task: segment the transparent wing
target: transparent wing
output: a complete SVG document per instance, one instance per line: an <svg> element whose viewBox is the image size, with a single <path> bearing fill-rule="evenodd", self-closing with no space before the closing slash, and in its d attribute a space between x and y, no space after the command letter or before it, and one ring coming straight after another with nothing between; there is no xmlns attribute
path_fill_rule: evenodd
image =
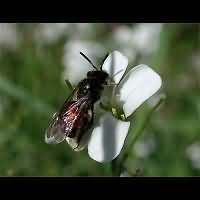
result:
<svg viewBox="0 0 200 200"><path fill-rule="evenodd" d="M45 142L48 144L56 144L60 143L66 138L66 134L63 126L62 120L59 116L60 113L65 112L69 104L71 98L72 99L76 99L76 93L78 89L79 88L74 88L74 89L71 94L65 101L59 112L55 113L54 114L50 123L48 127L45 132Z"/></svg>
<svg viewBox="0 0 200 200"><path fill-rule="evenodd" d="M62 142L66 137L66 135L60 123L58 123L59 117L58 118L58 113L56 113L54 114L49 126L46 130L45 135L45 142L48 144L57 144Z"/></svg>
<svg viewBox="0 0 200 200"><path fill-rule="evenodd" d="M87 110L83 110L84 113L80 114L83 116L79 118L78 121L76 121L74 132L74 137L66 137L66 140L70 147L75 151L80 151L84 149L87 144L91 133L90 129L93 121L93 107L89 108L85 109Z"/></svg>
<svg viewBox="0 0 200 200"><path fill-rule="evenodd" d="M82 117L82 115L87 107L88 103L87 98L82 98L76 101L66 101L59 112L54 114L49 126L46 131L45 136L45 142L49 144L56 144L60 143L68 136L73 134L73 130L75 129L77 125L80 126L84 126L86 125L82 124L79 122Z"/></svg>

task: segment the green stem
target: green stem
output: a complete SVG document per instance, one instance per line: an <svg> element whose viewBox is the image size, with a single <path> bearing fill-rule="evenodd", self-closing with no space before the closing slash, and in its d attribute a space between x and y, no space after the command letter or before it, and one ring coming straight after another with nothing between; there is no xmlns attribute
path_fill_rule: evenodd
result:
<svg viewBox="0 0 200 200"><path fill-rule="evenodd" d="M111 163L111 172L113 176L119 175L117 173L117 162L116 161L118 160L114 159Z"/></svg>
<svg viewBox="0 0 200 200"><path fill-rule="evenodd" d="M142 133L146 127L146 126L149 122L151 118L152 115L157 108L162 104L165 99L165 97L166 96L162 95L159 100L153 108L149 111L140 128L139 129L133 137L130 143L124 152L124 153L121 159L119 160L118 165L117 174L119 175L121 172L122 171L124 162L127 160L131 153L133 145L134 145L138 138Z"/></svg>

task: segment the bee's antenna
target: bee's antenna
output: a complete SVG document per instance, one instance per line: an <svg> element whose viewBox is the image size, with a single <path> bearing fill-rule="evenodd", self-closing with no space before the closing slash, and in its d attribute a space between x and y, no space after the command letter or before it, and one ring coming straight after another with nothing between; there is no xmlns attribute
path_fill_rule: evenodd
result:
<svg viewBox="0 0 200 200"><path fill-rule="evenodd" d="M108 52L102 61L102 63L100 69L102 72L102 67L104 62L108 56L109 54L109 52Z"/></svg>
<svg viewBox="0 0 200 200"><path fill-rule="evenodd" d="M124 70L122 69L120 70L114 74L111 78L112 79L118 74Z"/></svg>
<svg viewBox="0 0 200 200"><path fill-rule="evenodd" d="M85 55L81 52L80 53L92 66L94 68L98 71L98 68L95 66L94 65L90 59Z"/></svg>

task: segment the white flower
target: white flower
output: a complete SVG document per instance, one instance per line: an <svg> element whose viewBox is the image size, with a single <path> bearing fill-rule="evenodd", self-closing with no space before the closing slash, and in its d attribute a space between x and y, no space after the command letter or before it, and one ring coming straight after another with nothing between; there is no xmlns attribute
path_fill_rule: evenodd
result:
<svg viewBox="0 0 200 200"><path fill-rule="evenodd" d="M34 35L37 42L42 43L52 43L56 41L63 35L68 33L70 29L68 29L68 28L70 24L66 23L40 23L38 27L37 27L35 31L35 35Z"/></svg>
<svg viewBox="0 0 200 200"><path fill-rule="evenodd" d="M79 52L81 51L85 53L86 55L92 59L96 58L100 55L102 55L105 51L104 47L97 43L89 41L75 40L75 39L68 42L67 42L64 48L64 54L63 58L64 70L63 74L64 78L69 80L72 85L77 85L80 80L86 77L87 72L92 69L91 68L91 67L86 60L81 57L80 56Z"/></svg>
<svg viewBox="0 0 200 200"><path fill-rule="evenodd" d="M18 38L19 40L17 31L16 27L16 24L10 23L0 23L0 46L1 46L11 49L15 49L17 45L18 40Z"/></svg>
<svg viewBox="0 0 200 200"><path fill-rule="evenodd" d="M150 53L156 49L158 45L159 39L159 35L161 30L162 24L158 23L140 23L142 24L137 24L133 31L133 43L136 47L136 48L142 52L147 54Z"/></svg>
<svg viewBox="0 0 200 200"><path fill-rule="evenodd" d="M127 67L128 63L128 59L118 51L113 51L107 58L102 65L102 69L108 73L110 77L113 77L113 81L117 84L112 92L112 97L110 100L111 104L115 98L115 101L123 110L126 117L130 116L140 105L158 91L161 86L161 79L159 75L152 69L146 65L142 64L137 66L133 68L123 77ZM129 130L130 122L128 121L123 121L116 118L110 113L106 112L101 115L98 121L95 122L91 131L91 136L89 137L87 142L88 146L88 153L91 158L99 162L107 162L112 160L118 156L122 148ZM87 65L79 64L79 60L82 60L81 56L77 57L74 64L68 65L68 74L73 75L73 78L69 76L68 79L74 83L76 79L76 81L80 81L80 73L83 79L88 70L93 70ZM78 47L74 53L73 51L73 55L78 54L78 50L82 50L80 45L77 45ZM93 45L90 48L95 49ZM68 56L69 56L70 52L67 52ZM68 138L67 141L73 143L73 141L68 141Z"/></svg>
<svg viewBox="0 0 200 200"><path fill-rule="evenodd" d="M143 55L147 56L154 52L158 49L159 43L159 36L162 29L162 24L158 23L140 23L133 26L128 27L126 26L119 26L115 31L113 37L116 44L118 44L123 51L128 57L132 62L136 58L136 53L140 53Z"/></svg>
<svg viewBox="0 0 200 200"><path fill-rule="evenodd" d="M196 51L198 52L194 52L191 57L191 61L193 65L193 66L197 73L200 73L200 66L199 68L200 64L200 51Z"/></svg>
<svg viewBox="0 0 200 200"><path fill-rule="evenodd" d="M90 38L94 35L96 34L96 27L93 27L97 24L93 23L95 24L91 23L77 23L73 24L73 33L72 37L75 38L79 38L83 39Z"/></svg>
<svg viewBox="0 0 200 200"><path fill-rule="evenodd" d="M123 171L120 175L120 177L131 177L129 173L127 171Z"/></svg>
<svg viewBox="0 0 200 200"><path fill-rule="evenodd" d="M155 141L153 138L148 138L144 140L137 141L134 146L134 150L137 157L141 158L145 158L149 156L150 154L154 152L156 146Z"/></svg>
<svg viewBox="0 0 200 200"><path fill-rule="evenodd" d="M191 161L192 166L197 169L200 169L200 143L198 142L191 144L186 150L186 154L187 158Z"/></svg>

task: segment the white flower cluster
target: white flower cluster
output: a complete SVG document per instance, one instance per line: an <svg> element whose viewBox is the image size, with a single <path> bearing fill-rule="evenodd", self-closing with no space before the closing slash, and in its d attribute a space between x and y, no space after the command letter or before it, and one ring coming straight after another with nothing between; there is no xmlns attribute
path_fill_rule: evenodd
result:
<svg viewBox="0 0 200 200"><path fill-rule="evenodd" d="M34 35L36 42L42 43L46 43L49 44L55 42L62 36L68 33L70 29L67 28L71 25L67 23L40 23L36 29L35 28L35 33Z"/></svg>
<svg viewBox="0 0 200 200"><path fill-rule="evenodd" d="M138 53L144 56L147 56L156 51L159 45L159 36L162 29L162 24L158 23L140 23L133 26L127 27L129 26L119 26L115 31L113 36L114 40L114 42L120 46L121 51L125 53L130 60L134 60L136 56Z"/></svg>

